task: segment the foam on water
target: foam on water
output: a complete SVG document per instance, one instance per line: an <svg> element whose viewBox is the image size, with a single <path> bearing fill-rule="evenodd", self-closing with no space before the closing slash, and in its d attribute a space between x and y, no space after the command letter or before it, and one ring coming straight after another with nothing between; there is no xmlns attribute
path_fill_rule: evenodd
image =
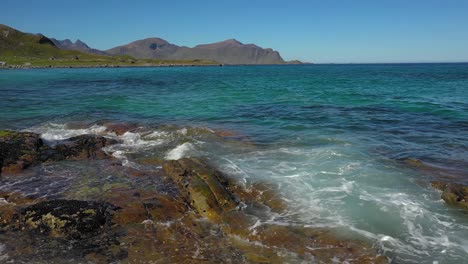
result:
<svg viewBox="0 0 468 264"><path fill-rule="evenodd" d="M186 127L180 128L146 129L135 132L127 132L119 136L106 131L106 127L94 125L80 129L68 129L66 125L49 123L29 129L41 133L41 137L49 141L64 139L78 135L92 133L115 139L120 142L103 150L122 161L122 165L137 168L141 166L132 159L136 156L151 153L167 160L175 160L185 157L207 154L217 162L220 169L247 187L250 182L263 181L275 184L285 201L290 204L289 212L280 215L272 213L264 219L259 219L253 227L269 222L280 224L300 224L310 227L326 227L340 230L338 233L367 239L386 255L394 258L397 262L414 263L423 261L462 260L464 255L468 253L468 226L452 216L447 216L448 209L440 202L439 194L415 183L409 172L392 165L386 164L368 155L345 138L332 139L324 146L313 147L270 146L262 148L254 148L250 151L232 152L229 147L218 149L215 156L208 148L213 148L208 143L214 132L208 129L198 130Z"/></svg>
<svg viewBox="0 0 468 264"><path fill-rule="evenodd" d="M169 151L165 157L168 160L176 160L180 159L189 155L189 152L193 152L195 149L193 145L193 144L186 142Z"/></svg>
<svg viewBox="0 0 468 264"><path fill-rule="evenodd" d="M42 124L38 126L32 127L25 130L41 134L41 138L45 140L50 141L62 140L81 135L88 134L97 134L99 135L104 133L107 127L98 125L93 125L89 128L73 129L68 128L66 124L60 124L49 122L48 123Z"/></svg>
<svg viewBox="0 0 468 264"><path fill-rule="evenodd" d="M0 243L0 261L3 261L8 259L8 254L4 254L3 252L5 251L6 246L4 244Z"/></svg>
<svg viewBox="0 0 468 264"><path fill-rule="evenodd" d="M255 151L238 155L226 155L221 162L220 168L227 173L248 181L265 180L276 183L285 199L290 205L289 217L282 216L276 220L294 223L298 222L313 227L328 227L340 230L338 233L369 239L376 247L398 262L411 263L430 261L450 260L449 263L463 260L463 255L467 254L468 234L468 226L452 215L447 215L448 208L441 201L438 193L415 183L408 171L384 164L348 144L314 148L274 148Z"/></svg>

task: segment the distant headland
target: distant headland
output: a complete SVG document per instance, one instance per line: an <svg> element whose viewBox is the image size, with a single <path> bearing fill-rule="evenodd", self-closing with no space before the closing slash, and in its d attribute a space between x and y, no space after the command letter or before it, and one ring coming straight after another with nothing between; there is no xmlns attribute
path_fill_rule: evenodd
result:
<svg viewBox="0 0 468 264"><path fill-rule="evenodd" d="M138 67L149 66L193 66L216 65L250 65L273 64L302 64L297 60L287 62L282 58L279 52L269 48L263 48L253 44L244 44L235 39L231 39L215 43L198 45L192 48L172 44L165 40L158 38L149 38L135 41L125 45L115 47L104 51L92 48L80 40L73 42L69 39L59 40L38 34L25 33L5 25L0 25L0 67L7 68L58 67L121 67L134 66Z"/></svg>

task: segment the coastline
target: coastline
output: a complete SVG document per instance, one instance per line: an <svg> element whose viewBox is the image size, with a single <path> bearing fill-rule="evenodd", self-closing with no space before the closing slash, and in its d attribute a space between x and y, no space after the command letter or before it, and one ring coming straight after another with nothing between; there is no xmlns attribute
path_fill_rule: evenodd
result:
<svg viewBox="0 0 468 264"><path fill-rule="evenodd" d="M115 261L148 262L158 259L173 262L220 261L228 257L235 263L268 263L341 260L351 263L388 263L388 258L381 255L367 242L340 238L325 228L312 228L297 224L278 224L268 222L265 216L271 214L285 214L289 209L283 198L279 196L274 186L264 183L256 183L249 187L243 186L216 169L205 160L197 158L178 158L174 160L147 159L137 167L127 165L109 152L114 145L122 144L119 138L111 135L122 135L137 128L127 124L108 124L105 133L87 134L47 143L37 134L29 132L0 131L0 145L3 155L2 179L20 179L30 171L43 166L60 166L61 162L96 166L120 173L113 177L123 177L122 181L97 183L92 177L90 182L72 183L63 194L50 197L26 195L16 192L0 191L0 230L10 238L3 241L3 250L13 259L19 260L43 258L59 262L71 258L99 263L107 263ZM143 185L137 186L125 183L125 179L143 181L155 181L159 183L158 191ZM53 246L57 243L68 245L68 249ZM42 244L34 245L34 239L40 239ZM21 247L17 246L14 239L21 241ZM32 252L42 252L39 257ZM225 136L230 132L220 133Z"/></svg>
<svg viewBox="0 0 468 264"><path fill-rule="evenodd" d="M458 263L465 257L466 217L465 211L466 179L466 94L463 88L466 78L466 65L439 66L419 64L415 66L341 66L291 67L265 66L167 70L25 70L1 72L4 98L1 128L39 133L46 144L60 145L66 156L78 152L65 146L65 140L76 145L70 138L86 134L108 137L119 142L105 147L111 157L98 159L47 161L30 167L18 174L2 176L0 192L5 190L5 202L14 202L15 195L46 198L40 208L54 208L60 204L79 205L85 210L113 210L112 221L127 222L152 234L147 234L139 230L124 233L125 241L116 239L134 249L137 236L153 249L144 252L167 251L166 257L178 256L174 248L194 256L199 245L199 255L207 259L216 259L215 251L224 256L240 257L247 234L237 235L230 230L254 230L263 237L254 241L261 243L267 234L281 231L285 240L293 232L314 234L319 230L325 230L344 243L358 240L395 262L410 263L416 260ZM289 205L285 211L273 210L274 204L259 203L252 207L241 207L241 212L258 217L259 221L241 221L248 228L236 228L226 214L202 215L204 206L190 206L188 195L162 167L168 159L179 160L186 158L202 158L210 170L217 170L236 183L228 193L248 190L252 193L276 194ZM173 204L183 212L200 217L178 219L185 214L169 209L157 214L158 203L161 207L169 198L177 202ZM170 247L163 234L174 235L179 231L191 237L191 241L177 236L181 242ZM39 152L55 159L61 158L53 148ZM15 234L20 242L23 235L36 233L35 228ZM219 228L216 217L228 222L225 232ZM121 129L108 123L124 122ZM267 256L266 247L255 255ZM124 209L116 211L109 203ZM202 230L192 229L194 223ZM190 175L193 170L184 165ZM63 234L60 228L54 233ZM283 229L275 225L289 226ZM221 246L214 246L216 240Z"/></svg>

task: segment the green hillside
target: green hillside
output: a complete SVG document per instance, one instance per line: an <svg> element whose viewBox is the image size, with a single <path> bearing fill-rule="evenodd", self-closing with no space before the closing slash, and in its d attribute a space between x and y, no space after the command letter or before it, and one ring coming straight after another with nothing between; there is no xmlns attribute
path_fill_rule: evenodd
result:
<svg viewBox="0 0 468 264"><path fill-rule="evenodd" d="M49 66L54 67L79 66L77 67L96 66L152 66L172 64L181 65L197 65L214 64L217 62L209 61L205 61L193 60L195 61L162 60L136 59L129 56L110 56L94 55L71 50L62 50L56 47L50 39L40 34L32 34L24 33L10 27L0 24L0 61L4 62L8 65L19 66L45 67Z"/></svg>

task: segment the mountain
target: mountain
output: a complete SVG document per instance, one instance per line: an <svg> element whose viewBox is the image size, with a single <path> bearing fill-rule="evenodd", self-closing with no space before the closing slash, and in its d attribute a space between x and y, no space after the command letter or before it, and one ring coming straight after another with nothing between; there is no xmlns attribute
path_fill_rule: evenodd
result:
<svg viewBox="0 0 468 264"><path fill-rule="evenodd" d="M5 57L10 55L25 56L29 56L54 55L60 53L59 51L51 39L48 38L41 34L34 34L24 33L12 28L5 25L0 24L0 53L1 57Z"/></svg>
<svg viewBox="0 0 468 264"><path fill-rule="evenodd" d="M137 58L165 59L166 60L207 60L216 61L225 64L283 64L285 62L277 51L270 49L265 49L252 44L244 44L234 39L231 39L216 43L199 45L192 48L174 45L160 38L149 38L140 40L124 45L113 48L106 51L110 55L128 55Z"/></svg>
<svg viewBox="0 0 468 264"><path fill-rule="evenodd" d="M60 49L67 50L74 50L83 52L91 54L102 55L107 55L107 53L103 51L91 48L85 43L78 39L78 40L73 43L70 39L60 40L56 40L58 39L51 38L52 41L55 45L57 47Z"/></svg>
<svg viewBox="0 0 468 264"><path fill-rule="evenodd" d="M170 60L183 48L172 44L162 39L158 38L149 38L140 40L121 46L116 47L108 50L105 52L111 55L128 55L137 58L145 59L149 58Z"/></svg>
<svg viewBox="0 0 468 264"><path fill-rule="evenodd" d="M96 66L106 67L107 65L114 66L120 65L125 66L130 65L134 66L158 64L162 62L156 61L140 61L128 56L104 56L85 53L75 50L69 50L59 49L53 40L41 34L37 34L25 33L5 25L0 24L0 55L1 67L14 67L64 67L79 66L83 67ZM79 42L74 44L83 45Z"/></svg>

